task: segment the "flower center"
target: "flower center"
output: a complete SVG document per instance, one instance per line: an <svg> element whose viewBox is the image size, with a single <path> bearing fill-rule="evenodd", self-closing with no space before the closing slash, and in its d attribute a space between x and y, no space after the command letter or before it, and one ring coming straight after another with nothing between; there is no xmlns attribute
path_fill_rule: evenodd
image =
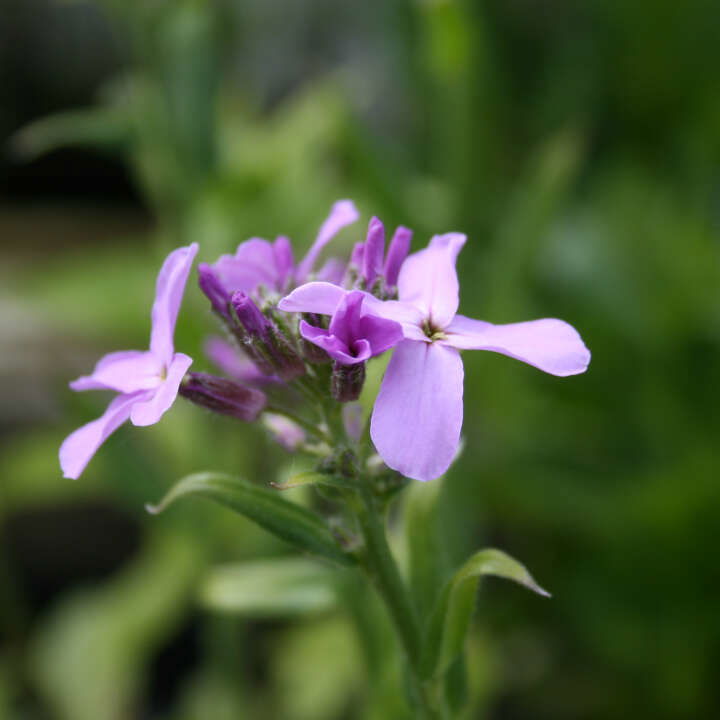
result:
<svg viewBox="0 0 720 720"><path fill-rule="evenodd" d="M439 340L443 340L447 338L446 334L444 333L443 329L439 328L433 324L432 320L429 318L424 321L422 328L425 335L433 342Z"/></svg>

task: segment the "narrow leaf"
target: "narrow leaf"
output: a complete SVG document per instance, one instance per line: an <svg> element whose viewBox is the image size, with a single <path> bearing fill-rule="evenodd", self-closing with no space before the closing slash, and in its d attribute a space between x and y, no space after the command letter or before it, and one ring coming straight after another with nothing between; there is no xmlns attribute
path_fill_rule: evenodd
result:
<svg viewBox="0 0 720 720"><path fill-rule="evenodd" d="M242 479L219 473L198 473L183 478L171 489L157 506L148 505L147 510L154 514L161 512L180 497L195 495L213 500L236 511L285 541L305 551L317 554L343 564L351 564L355 562L338 545L321 517L310 510L285 499L276 492L250 483Z"/></svg>
<svg viewBox="0 0 720 720"><path fill-rule="evenodd" d="M211 610L234 613L256 617L273 617L322 612L333 608L337 602L333 587L335 572L330 568L318 562L299 557L285 557L224 565L212 569L201 584L200 595L201 602Z"/></svg>
<svg viewBox="0 0 720 720"><path fill-rule="evenodd" d="M430 618L427 631L423 662L423 674L427 677L442 675L462 650L474 609L476 592L479 581L483 575L493 575L512 580L545 597L551 595L538 585L524 566L502 551L495 549L486 549L476 553L458 570L445 587L438 603Z"/></svg>

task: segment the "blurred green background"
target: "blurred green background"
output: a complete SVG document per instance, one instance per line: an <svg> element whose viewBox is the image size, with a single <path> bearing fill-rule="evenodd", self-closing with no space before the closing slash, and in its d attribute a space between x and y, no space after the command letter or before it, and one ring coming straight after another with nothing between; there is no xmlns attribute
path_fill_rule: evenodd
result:
<svg viewBox="0 0 720 720"><path fill-rule="evenodd" d="M314 596L307 608L260 566L276 606L260 607L241 576L235 606L218 613L206 572L216 564L289 555L283 544L222 509L189 502L153 519L142 508L191 470L225 470L265 483L297 465L257 428L236 425L179 403L156 427L118 430L77 483L61 479L56 450L68 432L102 412L104 398L70 393L66 384L111 350L146 346L155 273L168 249L197 239L206 262L250 236L288 235L306 248L333 200L351 196L364 214L415 228L416 249L434 232L465 231L470 239L460 258L461 312L498 323L557 315L578 327L594 356L588 374L561 381L492 353L466 353L465 452L443 483L442 544L454 564L481 546L496 545L520 559L555 597L549 602L495 580L482 586L470 650L472 705L466 717L498 719L712 718L720 714L720 572L718 565L720 394L720 6L715 0L593 1L547 0L332 2L325 0L111 0L95 3L0 0L0 718L31 720L403 718L391 669L375 676L363 670L364 639L353 632L348 604ZM189 286L175 344L208 370L200 345L213 324L204 299ZM382 612L355 588L352 594L370 627L384 629Z"/></svg>

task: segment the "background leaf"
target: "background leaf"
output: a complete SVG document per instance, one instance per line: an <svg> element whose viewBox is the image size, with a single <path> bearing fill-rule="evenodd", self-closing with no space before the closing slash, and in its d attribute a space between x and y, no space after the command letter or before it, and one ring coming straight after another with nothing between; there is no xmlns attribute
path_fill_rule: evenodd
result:
<svg viewBox="0 0 720 720"><path fill-rule="evenodd" d="M213 568L203 580L200 590L200 602L210 610L233 613L256 617L290 616L324 612L336 606L336 596L333 588L335 569L305 558L290 557L230 564Z"/></svg>
<svg viewBox="0 0 720 720"><path fill-rule="evenodd" d="M493 575L514 581L543 596L549 597L549 594L538 585L524 566L502 551L495 549L486 549L476 553L455 573L446 586L438 604L429 621L424 652L423 667L425 676L434 676L444 673L461 652L470 623L475 605L475 598L479 580L486 575Z"/></svg>
<svg viewBox="0 0 720 720"><path fill-rule="evenodd" d="M353 559L342 551L335 541L321 517L309 510L279 496L278 492L265 489L238 478L223 474L206 472L186 476L174 486L157 506L147 506L148 512L159 513L181 497L195 495L213 500L236 511L287 542L304 551L317 554L345 565L353 564Z"/></svg>

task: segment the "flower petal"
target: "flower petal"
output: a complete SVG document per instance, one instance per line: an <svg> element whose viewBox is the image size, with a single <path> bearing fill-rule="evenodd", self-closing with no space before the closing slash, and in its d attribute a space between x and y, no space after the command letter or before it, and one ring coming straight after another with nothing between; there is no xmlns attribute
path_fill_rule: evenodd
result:
<svg viewBox="0 0 720 720"><path fill-rule="evenodd" d="M405 338L425 342L431 342L425 334L422 328L424 320L423 314L415 305L398 301L382 301L372 295L366 294L363 308L366 314L370 314L397 322L401 325Z"/></svg>
<svg viewBox="0 0 720 720"><path fill-rule="evenodd" d="M409 256L402 265L398 279L398 293L400 301L415 305L428 320L438 329L442 329L454 318L459 302L459 287L455 264L456 258L466 239L464 235L457 233L450 233L433 237L428 247Z"/></svg>
<svg viewBox="0 0 720 720"><path fill-rule="evenodd" d="M447 338L444 342L458 349L488 350L503 354L534 366L548 373L558 376L567 376L585 372L590 361L590 353L576 330L566 322L554 318L502 325L497 325L457 315L446 330Z"/></svg>
<svg viewBox="0 0 720 720"><path fill-rule="evenodd" d="M371 422L371 437L378 452L387 465L408 477L424 481L436 478L445 472L453 460L458 449L463 412L463 367L459 353L453 348L434 343L424 343L406 340L397 347L386 371L373 411Z"/></svg>
<svg viewBox="0 0 720 720"><path fill-rule="evenodd" d="M151 391L142 391L137 393L117 395L110 403L101 417L77 429L66 438L60 447L59 456L61 467L64 477L72 479L78 478L102 443L123 423L130 418L132 406L152 395Z"/></svg>
<svg viewBox="0 0 720 720"><path fill-rule="evenodd" d="M315 241L304 258L298 266L295 278L297 283L303 283L311 271L318 256L327 243L344 227L355 222L359 218L359 214L353 202L349 200L341 200L334 204L329 215L321 227Z"/></svg>
<svg viewBox="0 0 720 720"><path fill-rule="evenodd" d="M287 237L283 236L277 237L273 246L274 264L277 270L278 289L285 288L286 284L292 274L294 267L294 257L291 243Z"/></svg>
<svg viewBox="0 0 720 720"><path fill-rule="evenodd" d="M146 426L156 423L174 402L177 396L179 386L187 370L192 363L192 359L187 355L180 353L175 353L168 368L166 378L149 399L135 404L132 408L130 419L135 426Z"/></svg>
<svg viewBox="0 0 720 720"><path fill-rule="evenodd" d="M346 291L336 285L326 282L310 282L298 287L280 301L278 307L281 311L292 312L305 312L332 315L340 302L345 297Z"/></svg>
<svg viewBox="0 0 720 720"><path fill-rule="evenodd" d="M228 296L237 290L250 294L260 285L264 285L273 290L280 290L281 276L277 263L279 257L284 264L282 242L278 249L266 240L257 238L252 238L239 244L234 255L222 255L211 267Z"/></svg>
<svg viewBox="0 0 720 720"><path fill-rule="evenodd" d="M305 339L326 351L331 358L344 365L358 364L365 361L371 357L371 348L368 341L361 338L352 341L350 348L345 339L333 334L328 330L311 325L301 320L299 328L301 336Z"/></svg>
<svg viewBox="0 0 720 720"><path fill-rule="evenodd" d="M370 315L363 315L359 324L359 336L366 339L369 343L371 348L371 355L376 356L400 343L404 338L402 326L395 321Z"/></svg>
<svg viewBox="0 0 720 720"><path fill-rule="evenodd" d="M126 394L157 387L161 381L162 363L153 353L137 351L121 351L108 354L99 360L90 376L83 376L70 383L70 387L76 391L107 389Z"/></svg>
<svg viewBox="0 0 720 720"><path fill-rule="evenodd" d="M173 354L173 337L176 321L188 276L194 259L198 250L198 244L193 242L190 246L178 248L168 255L159 273L156 284L156 293L152 311L152 327L150 343L150 350L165 363L169 362Z"/></svg>
<svg viewBox="0 0 720 720"><path fill-rule="evenodd" d="M342 283L347 268L346 264L339 259L338 258L330 257L315 274L316 278L320 281L323 281L338 285Z"/></svg>

